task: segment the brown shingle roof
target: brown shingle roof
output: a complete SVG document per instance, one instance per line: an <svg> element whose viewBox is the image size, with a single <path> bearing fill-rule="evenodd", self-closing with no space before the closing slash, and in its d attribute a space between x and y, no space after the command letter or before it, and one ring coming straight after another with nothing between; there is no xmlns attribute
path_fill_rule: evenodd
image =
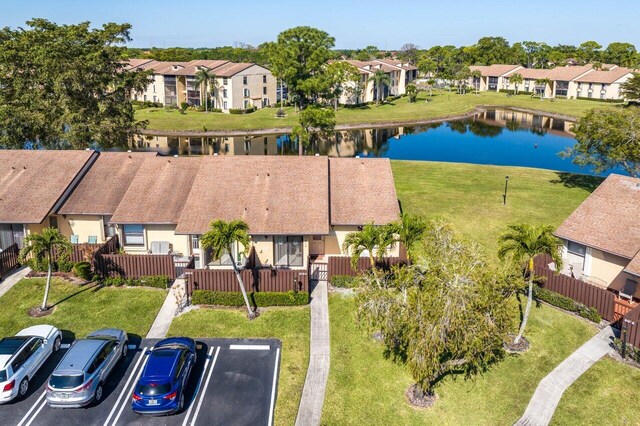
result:
<svg viewBox="0 0 640 426"><path fill-rule="evenodd" d="M331 225L361 225L372 222L376 224L385 224L396 220L400 212L390 163L389 159L330 158L331 218Z"/></svg>
<svg viewBox="0 0 640 426"><path fill-rule="evenodd" d="M96 152L90 151L0 150L0 223L41 223L73 183L76 178L91 161Z"/></svg>
<svg viewBox="0 0 640 426"><path fill-rule="evenodd" d="M545 77L551 80L560 81L569 81L574 79L589 71L593 68L593 64L588 64L580 66L571 66L557 67L547 70Z"/></svg>
<svg viewBox="0 0 640 426"><path fill-rule="evenodd" d="M624 76L633 73L632 69L621 67L617 67L610 70L604 71L605 70L591 71L584 75L574 80L578 82L597 83L602 83L609 84L613 83Z"/></svg>
<svg viewBox="0 0 640 426"><path fill-rule="evenodd" d="M193 184L202 159L198 157L149 157L144 160L113 215L111 221L112 223L133 224L173 224L177 223Z"/></svg>
<svg viewBox="0 0 640 426"><path fill-rule="evenodd" d="M640 276L640 250L633 258L629 264L624 268L625 271L637 276ZM637 291L637 295L634 297L640 298L640 286L638 286Z"/></svg>
<svg viewBox="0 0 640 426"><path fill-rule="evenodd" d="M255 65L256 64L250 63L235 63L229 62L213 70L213 73L218 77L230 77Z"/></svg>
<svg viewBox="0 0 640 426"><path fill-rule="evenodd" d="M640 249L640 226L638 226L638 213L640 209L640 179L611 174L562 224L556 231L557 236L630 259L634 257Z"/></svg>
<svg viewBox="0 0 640 426"><path fill-rule="evenodd" d="M59 214L81 214L110 215L114 213L129 187L133 178L146 158L158 155L154 153L102 152L63 205L58 211Z"/></svg>
<svg viewBox="0 0 640 426"><path fill-rule="evenodd" d="M487 77L498 77L515 70L520 67L520 65L500 64L494 64L487 66L470 66L470 71L479 70L482 76Z"/></svg>
<svg viewBox="0 0 640 426"><path fill-rule="evenodd" d="M203 158L201 168L195 179L193 187L177 225L176 233L187 234L201 234L207 231L212 220L219 219L225 220L242 219L249 225L251 234L327 234L329 229L328 180L328 161L327 157L241 156L232 157L213 156Z"/></svg>

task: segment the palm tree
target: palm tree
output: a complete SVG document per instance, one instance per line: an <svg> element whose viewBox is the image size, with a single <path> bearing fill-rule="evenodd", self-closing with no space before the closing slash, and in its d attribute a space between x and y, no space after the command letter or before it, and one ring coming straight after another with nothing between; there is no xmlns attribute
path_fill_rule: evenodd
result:
<svg viewBox="0 0 640 426"><path fill-rule="evenodd" d="M361 231L349 233L345 238L342 249L346 252L351 254L351 264L353 269L357 270L358 261L362 254L366 251L370 261L371 269L375 271L376 263L376 257L381 260L386 253L389 246L395 242L394 234L396 226L391 225L377 226L372 223L364 226ZM376 256L373 255L375 250Z"/></svg>
<svg viewBox="0 0 640 426"><path fill-rule="evenodd" d="M50 288L52 270L52 266L54 261L54 253L60 254L67 253L71 250L71 243L55 228L49 227L43 229L40 234L35 233L27 236L24 240L24 246L21 250L19 255L21 263L25 261L30 253L38 260L46 258L48 267L46 284L44 298L40 310L47 311L47 301Z"/></svg>
<svg viewBox="0 0 640 426"><path fill-rule="evenodd" d="M397 235L397 240L405 246L407 253L407 263L411 264L411 258L416 246L422 239L427 229L427 223L422 217L411 215L407 213L402 213L399 220L395 224L395 232Z"/></svg>
<svg viewBox="0 0 640 426"><path fill-rule="evenodd" d="M378 105L380 103L380 99L383 93L382 86L385 85L388 87L391 83L390 75L386 73L381 69L376 69L371 78L373 82L373 88L378 90L377 91L376 101ZM384 97L382 100L384 101Z"/></svg>
<svg viewBox="0 0 640 426"><path fill-rule="evenodd" d="M481 77L482 77L482 74L480 70L475 70L471 71L471 76L473 80L473 85L475 90L475 94L478 95ZM478 83L476 84L475 80L478 80Z"/></svg>
<svg viewBox="0 0 640 426"><path fill-rule="evenodd" d="M209 112L208 111L208 106L209 100L208 93L208 89L211 82L216 80L216 76L206 68L200 68L195 75L195 83L199 86L203 88L204 96L205 111Z"/></svg>
<svg viewBox="0 0 640 426"><path fill-rule="evenodd" d="M509 258L518 263L525 266L525 270L528 275L528 298L526 308L518 334L514 340L514 344L518 344L524 332L530 312L532 301L534 270L534 259L539 255L548 254L556 264L555 270L559 272L562 267L562 258L560 252L563 243L553 235L553 227L548 225L535 226L527 224L517 224L508 226L508 231L499 237L500 247L498 253L500 259Z"/></svg>
<svg viewBox="0 0 640 426"><path fill-rule="evenodd" d="M510 76L509 80L514 84L515 90L514 94L517 95L518 91L519 85L523 83L523 78L521 74L519 73L514 73L514 74Z"/></svg>
<svg viewBox="0 0 640 426"><path fill-rule="evenodd" d="M547 85L551 83L549 78L543 78L541 79L536 79L535 81L536 89L540 90L539 89L539 87L543 87L540 91L540 99L543 100Z"/></svg>
<svg viewBox="0 0 640 426"><path fill-rule="evenodd" d="M225 253L229 256L247 308L249 320L256 318L256 313L251 309L243 281L235 259L233 255L233 245L238 244L243 246L246 254L250 246L249 227L243 220L234 220L227 222L220 220L215 220L210 223L210 230L203 234L200 240L202 247L211 250L212 256L215 260L220 259Z"/></svg>

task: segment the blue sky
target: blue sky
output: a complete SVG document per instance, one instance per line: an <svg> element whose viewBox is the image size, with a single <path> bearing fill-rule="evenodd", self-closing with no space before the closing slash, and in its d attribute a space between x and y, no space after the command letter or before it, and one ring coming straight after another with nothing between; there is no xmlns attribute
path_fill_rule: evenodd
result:
<svg viewBox="0 0 640 426"><path fill-rule="evenodd" d="M423 47L448 44L461 45L471 44L486 35L503 36L511 42L526 40L545 41L550 44L578 44L586 40L596 40L605 46L612 41L631 42L640 48L640 5L638 0L620 0L612 4L598 0L538 0L532 1L504 0L483 1L453 0L434 1L428 0L355 0L283 1L153 0L2 0L3 12L0 16L0 26L16 27L33 17L42 17L58 23L73 23L89 20L96 26L106 22L130 22L133 26L131 47L167 46L202 47L229 45L239 42L255 45L274 39L281 30L298 25L308 25L323 29L335 37L337 48L360 48L372 43L382 49L398 49L403 43L411 42Z"/></svg>

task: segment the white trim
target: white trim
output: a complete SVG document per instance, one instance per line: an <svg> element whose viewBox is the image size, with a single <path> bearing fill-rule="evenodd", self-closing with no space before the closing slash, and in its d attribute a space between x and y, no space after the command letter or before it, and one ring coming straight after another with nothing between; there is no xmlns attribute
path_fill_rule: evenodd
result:
<svg viewBox="0 0 640 426"><path fill-rule="evenodd" d="M592 263L592 251L591 247L586 246L584 263L583 272L584 275L589 276L591 275Z"/></svg>
<svg viewBox="0 0 640 426"><path fill-rule="evenodd" d="M129 385L137 370L140 366L141 361L145 358L147 347L143 347L140 356L130 374L127 381L123 387L122 391L111 410L108 417L104 423L105 426L108 424L115 412L115 411L120 403L121 398L128 394L124 391ZM122 408L128 403L128 400L125 398ZM114 425L117 421L117 417L114 423ZM141 372L143 368L140 368L140 372ZM121 408L120 412L121 414L122 410ZM118 418L120 415L118 413Z"/></svg>
<svg viewBox="0 0 640 426"><path fill-rule="evenodd" d="M277 383L278 371L280 352L280 348L277 347L275 364L274 369L274 373L272 385L272 390L270 404L270 408L268 426L272 426L273 422L274 411L275 405L275 398L277 387Z"/></svg>
<svg viewBox="0 0 640 426"><path fill-rule="evenodd" d="M17 426L22 426L26 420L36 408L40 402L46 395L46 390L45 390L38 399L28 412L27 412L18 424ZM46 400L45 402L44 400L43 405L46 404Z"/></svg>
<svg viewBox="0 0 640 426"><path fill-rule="evenodd" d="M220 351L220 347L217 347L211 366L207 375L207 378L204 384L204 387L201 394L193 417L190 424L193 425L195 424L205 396L206 392L207 391L212 374L214 368ZM185 418L185 423L188 419L188 412ZM209 357L210 358L211 351L210 350Z"/></svg>
<svg viewBox="0 0 640 426"><path fill-rule="evenodd" d="M270 346L268 345L230 345L229 348L231 350L270 350Z"/></svg>

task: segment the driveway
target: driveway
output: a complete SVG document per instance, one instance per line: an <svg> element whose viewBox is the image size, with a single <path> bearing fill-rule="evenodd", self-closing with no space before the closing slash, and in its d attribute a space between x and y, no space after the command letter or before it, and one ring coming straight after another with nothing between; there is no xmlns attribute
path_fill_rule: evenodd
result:
<svg viewBox="0 0 640 426"><path fill-rule="evenodd" d="M214 424L237 425L272 425L277 391L281 345L280 341L271 339L196 339L198 346L198 359L187 389L185 410L177 415L162 417L142 417L134 413L130 407L133 388L142 370L148 352L159 339L144 339L137 345L132 345L129 354L112 373L105 387L105 396L101 404L80 409L54 409L45 404L45 387L47 379L64 354L62 350L49 359L39 374L32 380L30 392L25 399L0 406L0 417L3 425L29 426L34 425L98 425L102 426L121 425L205 425Z"/></svg>

